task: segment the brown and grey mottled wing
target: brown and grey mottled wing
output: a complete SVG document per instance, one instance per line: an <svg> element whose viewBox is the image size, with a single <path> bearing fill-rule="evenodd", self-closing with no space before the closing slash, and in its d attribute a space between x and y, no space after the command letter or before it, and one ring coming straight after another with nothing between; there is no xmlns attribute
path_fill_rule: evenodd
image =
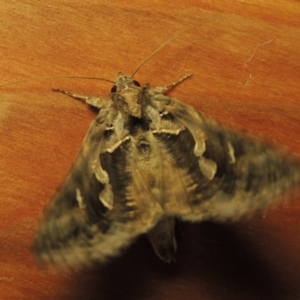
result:
<svg viewBox="0 0 300 300"><path fill-rule="evenodd" d="M158 217L155 213L148 214L147 211L151 211L151 201L149 201L149 207L145 207L146 215L139 211L139 207L134 205L127 193L127 189L132 181L132 173L128 165L130 153L129 148L129 140L125 142L111 153L107 152L101 153L101 146L105 141L107 133L107 124L112 124L114 117L109 115L114 112L103 109L91 126L78 156L69 174L52 200L50 205L46 211L35 238L33 247L38 260L45 262L66 264L73 267L91 264L95 261L103 262L112 256L118 255L123 248L127 246L140 234L147 232L152 225L157 221ZM99 178L99 165L103 166L108 175L108 179L101 182L103 178ZM109 188L114 194L110 195ZM105 196L109 201L104 201ZM107 187L108 193L104 192Z"/></svg>
<svg viewBox="0 0 300 300"><path fill-rule="evenodd" d="M255 139L244 134L227 129L197 112L192 108L175 99L157 95L156 99L162 103L160 108L182 122L186 129L177 135L169 136L159 135L158 137L174 162L175 169L182 170L180 177L186 188L187 198L177 198L168 208L169 213L175 215L183 220L196 221L211 219L221 221L233 221L245 216L249 216L259 209L263 209L270 205L300 183L300 163L290 155L278 149L269 143Z"/></svg>
<svg viewBox="0 0 300 300"><path fill-rule="evenodd" d="M208 158L216 161L218 168L214 179L210 184L217 186L218 189L207 206L211 210L208 217L221 221L230 220L234 221L244 216L251 216L255 211L262 210L273 204L281 197L288 193L300 183L300 162L290 153L288 153L269 142L254 138L246 134L234 132L230 130L226 129L212 121L206 120L204 126L207 136L207 149L204 155Z"/></svg>

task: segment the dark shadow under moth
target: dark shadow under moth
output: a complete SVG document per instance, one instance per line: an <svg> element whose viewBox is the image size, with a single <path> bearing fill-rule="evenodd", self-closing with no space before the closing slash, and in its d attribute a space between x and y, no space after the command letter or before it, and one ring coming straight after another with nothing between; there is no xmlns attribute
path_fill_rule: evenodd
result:
<svg viewBox="0 0 300 300"><path fill-rule="evenodd" d="M296 159L268 143L225 128L178 100L164 95L169 90L188 76L168 86L151 88L147 85L142 87L131 77L120 73L116 80L109 100L82 96L59 90L58 91L97 107L100 111L90 127L77 158L65 180L54 196L42 220L34 241L34 250L38 259L45 262L66 264L72 267L90 265L96 261L104 262L108 259L119 254L141 234L147 234L155 251L160 258L167 262L174 260L176 249L174 230L175 219L194 222L209 220L224 222L237 220L269 206L300 182L300 165Z"/></svg>

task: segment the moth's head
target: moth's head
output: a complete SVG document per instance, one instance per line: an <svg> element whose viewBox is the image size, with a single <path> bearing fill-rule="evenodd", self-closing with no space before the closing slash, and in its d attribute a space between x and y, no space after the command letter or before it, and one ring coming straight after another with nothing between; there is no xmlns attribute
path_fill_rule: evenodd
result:
<svg viewBox="0 0 300 300"><path fill-rule="evenodd" d="M118 103L119 109L126 112L131 116L138 118L141 118L141 105L139 100L140 98L141 89L140 84L136 81L131 78L133 77L120 73L119 73L115 81L115 85L112 87L111 92L114 96L111 98Z"/></svg>
<svg viewBox="0 0 300 300"><path fill-rule="evenodd" d="M119 72L119 73L116 79L115 80L115 85L112 87L111 92L112 93L117 93L124 89L130 88L131 87L133 88L140 87L140 85L138 81L132 79L132 77Z"/></svg>

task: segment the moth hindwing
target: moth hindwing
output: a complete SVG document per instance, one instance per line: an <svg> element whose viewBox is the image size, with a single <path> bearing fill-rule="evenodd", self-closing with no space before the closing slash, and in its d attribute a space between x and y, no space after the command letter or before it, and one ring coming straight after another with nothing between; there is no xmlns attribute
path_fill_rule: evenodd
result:
<svg viewBox="0 0 300 300"><path fill-rule="evenodd" d="M188 221L214 220L219 221L233 221L267 207L299 182L299 164L290 156L263 142L225 128L178 100L164 95L170 87L174 86L185 78L171 85L153 88L146 86L142 87L129 76L119 74L113 87L110 99L106 101L99 98L82 96L61 90L57 90L100 109L85 138L81 149L67 177L55 195L42 220L34 242L35 253L40 260L55 263L65 263L71 266L81 266L97 261L103 262L119 253L141 234L147 234L158 256L168 262L174 260L176 249L176 243L174 235L174 224L175 218Z"/></svg>

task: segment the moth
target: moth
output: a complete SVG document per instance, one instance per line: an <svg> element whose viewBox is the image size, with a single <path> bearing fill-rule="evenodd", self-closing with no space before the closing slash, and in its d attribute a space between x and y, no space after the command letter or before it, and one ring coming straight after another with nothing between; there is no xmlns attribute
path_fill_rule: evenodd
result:
<svg viewBox="0 0 300 300"><path fill-rule="evenodd" d="M90 265L97 261L104 262L114 256L118 255L140 235L146 234L159 258L166 262L174 261L177 247L174 230L175 219L193 222L212 220L220 222L235 221L268 207L300 182L300 166L297 159L265 141L261 141L239 132L226 128L180 101L167 95L167 91L186 79L189 75L169 85L152 88L148 85L142 86L130 76L119 73L111 90L110 98L106 100L95 97L84 96L61 90L57 91L82 101L98 109L99 113L91 125L76 159L70 171L46 210L35 237L33 247L38 260L50 263L62 263L71 266L81 266Z"/></svg>

